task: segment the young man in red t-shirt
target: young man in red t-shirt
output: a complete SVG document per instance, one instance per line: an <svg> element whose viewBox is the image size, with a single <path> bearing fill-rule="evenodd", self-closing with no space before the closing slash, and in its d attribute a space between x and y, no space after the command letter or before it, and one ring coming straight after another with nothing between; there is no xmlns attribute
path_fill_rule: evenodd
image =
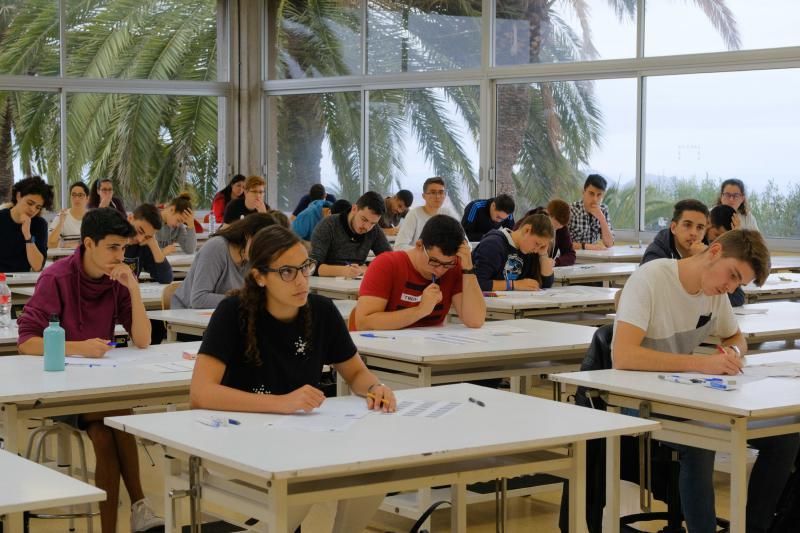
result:
<svg viewBox="0 0 800 533"><path fill-rule="evenodd" d="M471 253L462 228L458 221L448 215L436 215L427 222L422 231L420 238L411 249L380 254L370 265L361 284L358 302L353 314L355 330L388 330L414 327L439 325L445 320L452 302L462 322L467 326L475 328L483 326L486 314L486 305L473 268Z"/></svg>

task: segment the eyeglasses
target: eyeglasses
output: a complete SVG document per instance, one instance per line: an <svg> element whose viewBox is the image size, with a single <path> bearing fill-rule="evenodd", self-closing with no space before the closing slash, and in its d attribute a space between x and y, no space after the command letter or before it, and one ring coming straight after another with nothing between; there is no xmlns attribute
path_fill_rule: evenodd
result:
<svg viewBox="0 0 800 533"><path fill-rule="evenodd" d="M113 192L113 188L100 188L99 191L102 192Z"/></svg>
<svg viewBox="0 0 800 533"><path fill-rule="evenodd" d="M724 198L733 200L737 200L744 197L745 196L741 193L731 193L725 192L721 194Z"/></svg>
<svg viewBox="0 0 800 533"><path fill-rule="evenodd" d="M286 282L291 282L295 280L299 272L302 272L303 276L307 278L313 274L318 263L313 259L309 259L299 266L295 266L285 265L275 269L267 267L257 269L262 273L275 272L279 274L281 279Z"/></svg>
<svg viewBox="0 0 800 533"><path fill-rule="evenodd" d="M71 197L74 198L85 198L87 194L83 193L71 193Z"/></svg>
<svg viewBox="0 0 800 533"><path fill-rule="evenodd" d="M446 190L436 190L434 191L430 191L423 194L434 196L445 196L446 194Z"/></svg>
<svg viewBox="0 0 800 533"><path fill-rule="evenodd" d="M458 263L457 259L451 262L443 262L435 258L431 258L426 248L422 247L425 254L428 259L428 265L435 268L442 267L449 270L455 267Z"/></svg>

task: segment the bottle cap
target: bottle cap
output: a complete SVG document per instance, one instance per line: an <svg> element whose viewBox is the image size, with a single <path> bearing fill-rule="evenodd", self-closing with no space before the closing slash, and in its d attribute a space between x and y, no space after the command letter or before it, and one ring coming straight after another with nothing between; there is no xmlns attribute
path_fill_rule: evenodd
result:
<svg viewBox="0 0 800 533"><path fill-rule="evenodd" d="M6 282L6 274L4 273L0 273L0 282Z"/></svg>
<svg viewBox="0 0 800 533"><path fill-rule="evenodd" d="M59 316L56 314L54 313L50 315L50 317L49 321L52 322L59 322Z"/></svg>

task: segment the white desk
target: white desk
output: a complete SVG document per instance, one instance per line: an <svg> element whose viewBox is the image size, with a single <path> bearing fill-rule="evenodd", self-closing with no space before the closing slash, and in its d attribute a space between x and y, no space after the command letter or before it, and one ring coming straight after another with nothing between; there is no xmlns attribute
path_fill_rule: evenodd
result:
<svg viewBox="0 0 800 533"><path fill-rule="evenodd" d="M47 248L47 257L50 259L57 259L70 256L75 252L76 248L64 248L59 247L55 248Z"/></svg>
<svg viewBox="0 0 800 533"><path fill-rule="evenodd" d="M313 276L309 278L310 293L319 294L334 299L351 299L356 300L358 297L358 293L361 282L361 279L350 279L331 277L323 277Z"/></svg>
<svg viewBox="0 0 800 533"><path fill-rule="evenodd" d="M595 328L574 324L528 319L488 322L480 329L465 328L462 324L447 324L441 327L409 328L404 330L375 332L377 338L366 336L364 332L352 332L351 336L367 366L383 381L405 387L426 387L438 384L460 382L472 380L511 377L513 390L526 390L526 377L576 369L591 341ZM339 379L339 395L347 394L349 390L346 383ZM439 335L448 335L456 338L440 339Z"/></svg>
<svg viewBox="0 0 800 533"><path fill-rule="evenodd" d="M800 271L800 255L771 255L771 272L788 272L790 271L795 272Z"/></svg>
<svg viewBox="0 0 800 533"><path fill-rule="evenodd" d="M15 272L13 273L6 273L7 285L12 288L18 286L31 286L35 285L39 278L41 272Z"/></svg>
<svg viewBox="0 0 800 533"><path fill-rule="evenodd" d="M571 531L583 531L585 504L585 440L604 436L617 443L619 436L653 430L657 424L610 413L597 413L573 406L466 384L439 387L399 391L397 399L458 401L464 404L446 416L436 419L370 413L343 432L315 432L265 426L267 422L282 419L282 415L236 413L242 425L225 428L209 428L194 421L199 413L188 411L107 418L105 424L162 445L171 465L166 469L166 488L187 488L187 469L190 492L207 500L216 500L228 508L263 521L271 533L288 533L287 514L289 506L441 485L453 485L452 532L467 532L465 497L467 483L537 472L556 472L570 479ZM173 504L166 505L166 531L178 531ZM608 492L614 499L619 479L609 476ZM192 516L199 516L200 498L192 497ZM485 408L469 402L471 396L485 402ZM325 400L334 403L354 401L350 397ZM617 457L609 455L610 462L617 464Z"/></svg>
<svg viewBox="0 0 800 533"><path fill-rule="evenodd" d="M145 283L140 283L139 285L143 303L146 309L161 309L161 297L166 285L150 282ZM16 286L12 288L14 305L25 304L35 292L35 286Z"/></svg>
<svg viewBox="0 0 800 533"><path fill-rule="evenodd" d="M0 486L0 515L11 513L7 525L9 532L21 533L23 529L20 512L38 510L53 507L84 504L106 500L106 495L104 491L41 465L0 449L0 470L3 474L4 481Z"/></svg>
<svg viewBox="0 0 800 533"><path fill-rule="evenodd" d="M577 264L572 266L558 267L554 267L555 283L565 285L602 282L605 287L613 285L623 285L627 279L636 269L639 265L632 263L620 263L609 262L605 263Z"/></svg>
<svg viewBox="0 0 800 533"><path fill-rule="evenodd" d="M614 298L619 289L589 286L571 285L573 286L558 286L540 291L492 291L498 296L486 296L487 319L499 320L531 317L563 321L567 319L573 323L588 321L598 324L598 319L584 316L583 313L596 313L602 315L614 311ZM600 319L601 323L608 320Z"/></svg>
<svg viewBox="0 0 800 533"><path fill-rule="evenodd" d="M747 304L739 308L734 308L739 326L749 345L757 344L770 341L781 340L790 343L800 337L800 303L796 302L770 301L756 304ZM767 310L762 314L743 314L748 311Z"/></svg>
<svg viewBox="0 0 800 533"><path fill-rule="evenodd" d="M18 354L17 344L18 334L18 330L15 318L7 329L0 327L0 355L14 354ZM121 325L117 325L115 328L115 338L127 336L127 333Z"/></svg>
<svg viewBox="0 0 800 533"><path fill-rule="evenodd" d="M194 260L196 254L176 253L166 255L166 259L172 267L183 266L190 266Z"/></svg>
<svg viewBox="0 0 800 533"><path fill-rule="evenodd" d="M5 440L5 449L15 453L23 448L25 429L24 422L27 418L98 412L149 405L163 405L187 402L191 372L161 373L141 365L182 360L182 351L197 351L200 342L157 345L144 350L133 348L120 348L109 351L106 358L117 360L117 367L68 366L64 372L44 372L42 358L38 356L0 356L0 434Z"/></svg>
<svg viewBox="0 0 800 533"><path fill-rule="evenodd" d="M635 244L633 245L615 245L609 248L602 250L576 250L576 257L577 263L618 262L628 262L637 264L641 262L643 256L647 246L643 244L641 245Z"/></svg>
<svg viewBox="0 0 800 533"><path fill-rule="evenodd" d="M627 407L641 410L643 401L650 408L652 419L661 422L663 429L654 433L654 437L664 441L731 453L731 478L730 507L731 533L743 533L745 529L745 515L747 491L746 460L748 439L800 432L800 388L796 379L769 378L745 383L737 390L723 392L698 385L686 385L659 380L657 372L638 372L614 370L552 374L551 379L560 384L583 386L608 392L608 404L617 408ZM753 360L757 363L788 361L800 362L800 351L792 350L754 356Z"/></svg>
<svg viewBox="0 0 800 533"><path fill-rule="evenodd" d="M800 274L784 272L782 273L770 274L762 287L758 287L751 283L743 287L747 302L751 303L768 300L777 300L796 299L800 298Z"/></svg>

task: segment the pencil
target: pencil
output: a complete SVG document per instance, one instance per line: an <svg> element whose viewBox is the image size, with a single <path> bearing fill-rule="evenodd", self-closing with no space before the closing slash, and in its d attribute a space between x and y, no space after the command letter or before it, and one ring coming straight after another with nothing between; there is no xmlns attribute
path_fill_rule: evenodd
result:
<svg viewBox="0 0 800 533"><path fill-rule="evenodd" d="M375 400L378 398L372 393L368 393L367 396L369 398ZM385 404L389 404L390 402L384 398L381 398L381 403Z"/></svg>

